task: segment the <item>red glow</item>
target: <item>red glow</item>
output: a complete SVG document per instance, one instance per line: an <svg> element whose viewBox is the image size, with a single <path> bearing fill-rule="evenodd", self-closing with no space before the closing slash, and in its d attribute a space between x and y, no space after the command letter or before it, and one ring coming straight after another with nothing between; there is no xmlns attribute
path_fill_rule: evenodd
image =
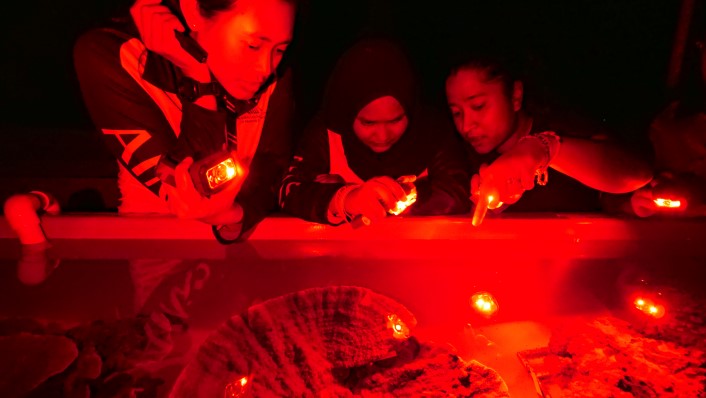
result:
<svg viewBox="0 0 706 398"><path fill-rule="evenodd" d="M486 317L490 317L498 311L499 307L496 300L490 293L484 292L478 292L471 297L470 302L471 306L478 312Z"/></svg>
<svg viewBox="0 0 706 398"><path fill-rule="evenodd" d="M472 219L472 225L477 227L482 223L487 213L487 209L495 209L501 207L504 203L498 200L495 195L491 193L486 195L481 195L475 207Z"/></svg>
<svg viewBox="0 0 706 398"><path fill-rule="evenodd" d="M652 300L648 298L644 297L637 297L633 302L635 308L645 314L658 319L663 317L666 311L664 306L660 304L656 303Z"/></svg>
<svg viewBox="0 0 706 398"><path fill-rule="evenodd" d="M250 380L247 376L245 376L234 381L226 385L224 396L226 398L241 398L246 396L244 395L248 392L249 386L248 384Z"/></svg>
<svg viewBox="0 0 706 398"><path fill-rule="evenodd" d="M397 339L407 339L410 335L409 329L405 323L395 314L390 314L387 318L387 324L388 328L392 329L393 333L393 337Z"/></svg>
<svg viewBox="0 0 706 398"><path fill-rule="evenodd" d="M406 198L397 202L395 208L389 210L389 213L393 215L398 215L405 211L407 207L408 207L417 201L417 193L415 188L413 188Z"/></svg>
<svg viewBox="0 0 706 398"><path fill-rule="evenodd" d="M662 318L665 314L665 310L664 306L660 305L653 305L648 308L648 313L652 316L656 318Z"/></svg>
<svg viewBox="0 0 706 398"><path fill-rule="evenodd" d="M477 227L482 223L486 215L490 204L494 198L493 195L481 196L476 204L472 219L472 225Z"/></svg>
<svg viewBox="0 0 706 398"><path fill-rule="evenodd" d="M654 199L654 203L659 207L666 208L680 208L682 204L680 200L675 200L664 198L656 198L658 199Z"/></svg>
<svg viewBox="0 0 706 398"><path fill-rule="evenodd" d="M504 205L504 204L502 201L496 200L494 195L488 195L488 208L491 209L495 209L500 207Z"/></svg>
<svg viewBox="0 0 706 398"><path fill-rule="evenodd" d="M231 157L225 160L212 167L206 171L206 178L209 184L209 188L213 189L231 180L238 175L238 171L235 162Z"/></svg>
<svg viewBox="0 0 706 398"><path fill-rule="evenodd" d="M642 311L645 307L646 305L646 301L642 298L637 298L634 303L636 308Z"/></svg>

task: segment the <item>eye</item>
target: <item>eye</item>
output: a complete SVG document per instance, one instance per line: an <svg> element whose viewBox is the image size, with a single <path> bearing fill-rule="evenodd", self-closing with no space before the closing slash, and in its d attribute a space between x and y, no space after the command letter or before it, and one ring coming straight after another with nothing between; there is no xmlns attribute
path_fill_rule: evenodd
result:
<svg viewBox="0 0 706 398"><path fill-rule="evenodd" d="M475 111L479 111L483 109L485 107L486 103L484 102L480 103L474 104L471 105L471 109Z"/></svg>
<svg viewBox="0 0 706 398"><path fill-rule="evenodd" d="M405 115L403 114L396 118L391 121L392 124L396 124L402 122L405 117Z"/></svg>
<svg viewBox="0 0 706 398"><path fill-rule="evenodd" d="M257 51L261 49L262 43L260 40L249 40L245 42L245 43L249 49L253 51Z"/></svg>
<svg viewBox="0 0 706 398"><path fill-rule="evenodd" d="M361 125L368 127L374 126L375 122L369 121L361 121Z"/></svg>

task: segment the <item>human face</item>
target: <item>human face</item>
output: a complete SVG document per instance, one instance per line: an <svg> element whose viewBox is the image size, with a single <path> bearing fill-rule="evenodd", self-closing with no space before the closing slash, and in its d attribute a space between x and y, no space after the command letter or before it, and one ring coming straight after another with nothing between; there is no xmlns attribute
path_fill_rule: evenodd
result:
<svg viewBox="0 0 706 398"><path fill-rule="evenodd" d="M501 147L515 131L517 123L517 114L520 110L522 98L522 85L518 82L514 85L512 96L509 97L501 79L488 80L485 71L465 68L448 77L446 84L446 95L456 128L466 141L471 144L477 153L485 154Z"/></svg>
<svg viewBox="0 0 706 398"><path fill-rule="evenodd" d="M277 67L287 47L291 41L295 12L294 6L283 0L237 0L233 8L218 13L212 18L205 20L198 32L197 39L208 53L207 65L220 83L233 97L244 100L251 99Z"/></svg>
<svg viewBox="0 0 706 398"><path fill-rule="evenodd" d="M367 146L373 151L377 153L383 153L390 149L402 136L406 130L408 125L408 119L404 109L398 100L391 96L386 96L377 99L369 103L359 111L353 124L353 129L357 137Z"/></svg>

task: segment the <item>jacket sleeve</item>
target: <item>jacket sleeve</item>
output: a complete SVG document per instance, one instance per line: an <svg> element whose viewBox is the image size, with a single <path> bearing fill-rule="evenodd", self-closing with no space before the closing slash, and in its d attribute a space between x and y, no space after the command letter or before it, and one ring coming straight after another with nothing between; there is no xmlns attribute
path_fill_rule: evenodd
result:
<svg viewBox="0 0 706 398"><path fill-rule="evenodd" d="M301 140L282 183L280 190L280 207L286 212L294 216L310 221L321 223L329 223L327 214L329 204L338 189L342 187L344 183L321 183L315 181L317 176L330 173L330 162L328 133L321 117L317 115L309 124Z"/></svg>
<svg viewBox="0 0 706 398"><path fill-rule="evenodd" d="M139 181L154 193L159 194L161 182L156 175L156 166L161 156L177 144L176 128L182 132L181 137L191 137L204 134L220 137L225 126L225 116L222 112L210 111L191 104L184 104L183 109L175 97L153 86L141 76L148 53L143 44L136 38L115 29L96 29L87 32L80 37L74 47L75 68L86 108L94 124L102 134L105 144L118 161ZM172 125L178 121L176 114L181 118L179 126ZM146 90L151 90L157 95L150 95Z"/></svg>

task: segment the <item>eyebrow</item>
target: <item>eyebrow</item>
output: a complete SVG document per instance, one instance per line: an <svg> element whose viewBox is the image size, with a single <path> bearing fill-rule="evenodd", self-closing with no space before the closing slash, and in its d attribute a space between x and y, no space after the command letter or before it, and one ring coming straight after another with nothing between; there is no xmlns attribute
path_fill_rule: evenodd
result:
<svg viewBox="0 0 706 398"><path fill-rule="evenodd" d="M272 43L272 39L266 36L258 35L254 33L252 33L248 35L251 36L249 37L255 38L264 42ZM291 42L291 40L288 40L277 43L274 44L278 45L289 45Z"/></svg>
<svg viewBox="0 0 706 398"><path fill-rule="evenodd" d="M475 94L463 98L460 103L465 103L481 97L487 96L487 93L483 92ZM448 106L459 106L457 103L448 101Z"/></svg>
<svg viewBox="0 0 706 398"><path fill-rule="evenodd" d="M482 93L479 93L465 97L464 100L465 101L470 101L480 97L482 97L488 95L484 92L480 92Z"/></svg>
<svg viewBox="0 0 706 398"><path fill-rule="evenodd" d="M367 119L363 117L358 117L358 118L361 122L368 123L382 123L396 121L401 119L405 116L405 112L401 112L400 114L390 119L386 120L373 120Z"/></svg>

